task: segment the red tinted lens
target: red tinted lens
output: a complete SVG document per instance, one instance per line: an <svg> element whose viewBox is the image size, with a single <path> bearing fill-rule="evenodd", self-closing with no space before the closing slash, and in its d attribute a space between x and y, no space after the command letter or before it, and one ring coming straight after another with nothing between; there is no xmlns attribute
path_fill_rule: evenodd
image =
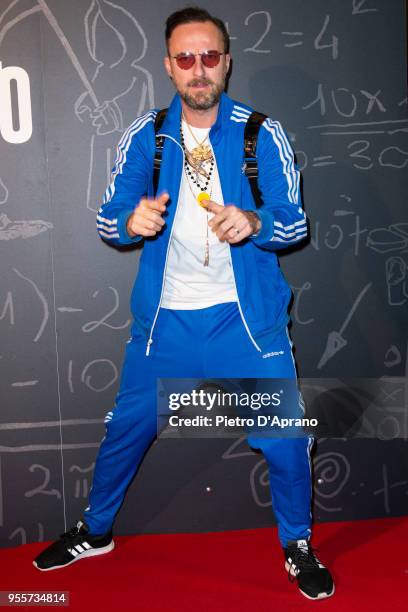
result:
<svg viewBox="0 0 408 612"><path fill-rule="evenodd" d="M195 58L194 54L181 54L175 57L178 67L185 70L189 69L193 66L195 62Z"/></svg>
<svg viewBox="0 0 408 612"><path fill-rule="evenodd" d="M203 65L210 68L214 67L219 64L221 54L217 51L209 51L201 54L203 55L201 55Z"/></svg>

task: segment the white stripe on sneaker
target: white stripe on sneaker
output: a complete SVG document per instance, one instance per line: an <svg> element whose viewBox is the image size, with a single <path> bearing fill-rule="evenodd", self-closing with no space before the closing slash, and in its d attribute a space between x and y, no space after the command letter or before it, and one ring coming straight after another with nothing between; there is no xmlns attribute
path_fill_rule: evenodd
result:
<svg viewBox="0 0 408 612"><path fill-rule="evenodd" d="M82 548L82 546L78 544L78 545L75 546L75 549L80 553L84 552L84 548Z"/></svg>

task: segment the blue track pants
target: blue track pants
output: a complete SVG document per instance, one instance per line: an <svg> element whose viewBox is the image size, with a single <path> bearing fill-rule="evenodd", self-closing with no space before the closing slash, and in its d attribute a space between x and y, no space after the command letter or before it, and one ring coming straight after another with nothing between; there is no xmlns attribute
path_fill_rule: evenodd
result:
<svg viewBox="0 0 408 612"><path fill-rule="evenodd" d="M254 347L245 328L236 303L226 303L199 310L178 310L160 309L153 336L150 355L146 356L146 338L133 326L131 339L127 343L119 390L113 410L106 414L106 434L102 441L96 462L88 506L83 516L93 534L105 533L111 528L128 486L135 474L146 450L157 435L156 386L157 378L297 378L290 339L286 328L262 354ZM289 438L263 438L251 439L251 446L261 449L268 464L272 502L278 525L279 538L284 547L288 540L309 538L311 530L311 482L310 449L313 442L313 437ZM275 353L266 358L261 355Z"/></svg>

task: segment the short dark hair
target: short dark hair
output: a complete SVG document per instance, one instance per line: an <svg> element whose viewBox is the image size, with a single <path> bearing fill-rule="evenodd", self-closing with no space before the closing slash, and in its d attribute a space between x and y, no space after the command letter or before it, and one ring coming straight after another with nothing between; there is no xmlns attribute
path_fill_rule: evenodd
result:
<svg viewBox="0 0 408 612"><path fill-rule="evenodd" d="M175 28L180 25L188 23L201 22L212 22L219 30L223 36L224 46L224 53L229 53L230 41L226 27L223 21L218 18L211 15L208 11L197 6L188 6L183 9L177 11L173 13L167 18L166 23L165 35L167 50L169 52L169 40Z"/></svg>

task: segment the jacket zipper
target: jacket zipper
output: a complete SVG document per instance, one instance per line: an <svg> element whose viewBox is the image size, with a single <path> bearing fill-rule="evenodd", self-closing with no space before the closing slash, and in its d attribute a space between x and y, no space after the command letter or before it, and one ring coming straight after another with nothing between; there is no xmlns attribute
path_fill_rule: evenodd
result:
<svg viewBox="0 0 408 612"><path fill-rule="evenodd" d="M157 308L150 332L149 338L147 344L145 356L149 356L150 352L150 348L153 341L152 336L161 305L164 288L165 278L167 266L169 250L176 219L177 214L179 206L179 198L178 196L176 209L168 244L166 254L161 291L159 303ZM181 145L172 136L165 134L158 134L158 136L166 137L174 141L180 148L182 152L183 156L183 166L184 164L184 151ZM181 180L180 183L181 186Z"/></svg>
<svg viewBox="0 0 408 612"><path fill-rule="evenodd" d="M235 290L237 297L238 306L239 310L243 323L251 341L255 347L259 352L262 352L261 348L258 345L254 339L249 329L249 327L245 319L241 306L235 278L235 274L232 262L231 249L230 245L228 245L229 247L229 256L233 279L234 280Z"/></svg>
<svg viewBox="0 0 408 612"><path fill-rule="evenodd" d="M150 352L150 348L153 341L152 336L158 315L162 300L168 257L169 250L178 210L178 203L179 199L178 197L177 205L167 248L165 264L164 268L161 292L159 303L155 315L150 332L145 355L149 356ZM250 331L242 310L236 284L235 274L232 262L231 251L230 245L228 245L229 249L229 257L235 289L237 297L238 307L244 326L252 343L259 352L262 352L261 349L255 341ZM180 144L172 136L165 134L158 134L158 136L166 137L172 140L181 148L183 156L183 165L184 163L184 151Z"/></svg>

